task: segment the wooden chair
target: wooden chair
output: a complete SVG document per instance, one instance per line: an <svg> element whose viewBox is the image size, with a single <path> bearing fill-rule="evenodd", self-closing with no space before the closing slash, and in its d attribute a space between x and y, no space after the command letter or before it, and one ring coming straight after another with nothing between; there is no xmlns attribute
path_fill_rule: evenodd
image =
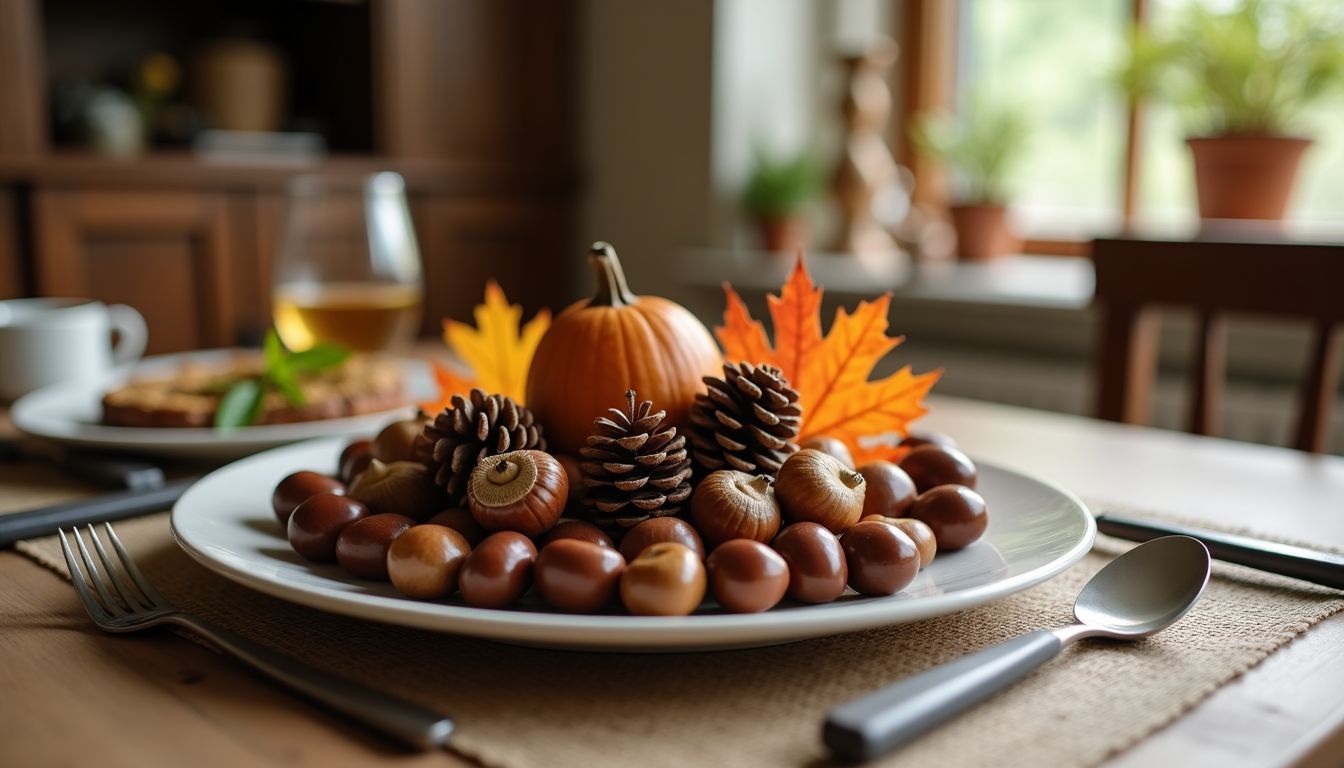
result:
<svg viewBox="0 0 1344 768"><path fill-rule="evenodd" d="M1107 239L1094 241L1092 253L1096 274L1095 302L1101 310L1097 351L1097 416L1108 420L1139 424L1147 422L1157 354L1159 305L1194 308L1199 318L1190 386L1189 432L1216 435L1225 361L1225 317L1228 312L1305 319L1313 328L1310 364L1302 388L1293 448L1316 452L1323 451L1330 406L1336 394L1341 359L1340 341L1344 327L1344 246L1281 242L1168 241Z"/></svg>

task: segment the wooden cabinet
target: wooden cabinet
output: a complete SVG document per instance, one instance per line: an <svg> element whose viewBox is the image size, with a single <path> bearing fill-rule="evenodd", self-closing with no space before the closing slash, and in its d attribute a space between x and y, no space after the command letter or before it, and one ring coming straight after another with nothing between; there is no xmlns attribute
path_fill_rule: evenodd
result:
<svg viewBox="0 0 1344 768"><path fill-rule="evenodd" d="M151 330L148 351L154 353L233 344L237 331L237 293L232 266L240 262L239 233L249 227L249 210L227 194L159 191L40 189L33 196L37 259L36 284L43 295L85 297L132 305L142 311Z"/></svg>
<svg viewBox="0 0 1344 768"><path fill-rule="evenodd" d="M21 263L21 241L19 231L20 217L16 194L11 190L0 187L0 300L19 297L24 294L23 278Z"/></svg>

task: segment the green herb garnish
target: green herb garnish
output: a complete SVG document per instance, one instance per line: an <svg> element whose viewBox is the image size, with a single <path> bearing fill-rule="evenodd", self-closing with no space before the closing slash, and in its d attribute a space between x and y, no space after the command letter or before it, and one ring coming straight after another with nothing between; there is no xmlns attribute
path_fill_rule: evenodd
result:
<svg viewBox="0 0 1344 768"><path fill-rule="evenodd" d="M297 407L305 406L306 401L298 381L300 374L310 374L341 365L350 356L350 351L341 345L322 343L301 352L293 352L285 348L277 333L271 329L263 344L263 369L260 375L247 377L237 381L228 388L221 399L214 418L214 427L221 432L227 432L256 423L261 415L266 394L272 391L279 392L291 404Z"/></svg>

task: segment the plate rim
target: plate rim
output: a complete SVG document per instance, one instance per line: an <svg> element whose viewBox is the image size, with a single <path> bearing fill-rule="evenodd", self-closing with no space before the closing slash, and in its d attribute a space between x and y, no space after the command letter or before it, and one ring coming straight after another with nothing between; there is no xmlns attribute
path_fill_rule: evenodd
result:
<svg viewBox="0 0 1344 768"><path fill-rule="evenodd" d="M1091 550L1096 534L1095 516L1077 495L1046 479L985 460L978 464L1043 486L1068 499L1083 522L1083 533L1066 552L1032 569L1001 580L924 600L925 610L917 610L918 602L900 601L906 608L899 617L888 616L891 603L872 597L867 602L805 606L754 614L699 614L686 617L645 617L609 614L571 614L543 611L518 611L482 608L347 591L313 584L294 585L250 571L236 555L208 553L209 545L191 541L178 524L215 476L270 461L275 453L339 446L339 438L324 437L275 448L235 461L206 475L174 504L169 521L173 540L191 558L213 572L243 586L287 602L340 615L394 625L521 644L573 648L591 651L684 651L765 645L847 633L882 626L903 624L958 612L988 603L1035 586L1068 570ZM612 640L594 640L594 633L611 634ZM735 636L745 633L753 637L746 641Z"/></svg>

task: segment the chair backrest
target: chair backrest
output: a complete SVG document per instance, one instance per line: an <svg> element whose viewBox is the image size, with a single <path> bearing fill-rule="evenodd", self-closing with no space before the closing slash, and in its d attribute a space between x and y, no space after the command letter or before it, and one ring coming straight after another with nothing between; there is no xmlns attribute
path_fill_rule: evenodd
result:
<svg viewBox="0 0 1344 768"><path fill-rule="evenodd" d="M1293 448L1318 452L1323 449L1330 407L1337 389L1340 361L1340 340L1344 326L1344 245L1268 242L1169 241L1105 239L1093 241L1092 255L1096 273L1095 301L1101 311L1097 353L1096 413L1099 418L1130 423L1146 423L1157 358L1158 327L1156 309L1161 306L1191 307L1200 317L1195 346L1187 430L1200 434L1217 434L1225 357L1225 317L1227 313L1270 315L1307 320L1312 328L1311 357L1303 383Z"/></svg>

